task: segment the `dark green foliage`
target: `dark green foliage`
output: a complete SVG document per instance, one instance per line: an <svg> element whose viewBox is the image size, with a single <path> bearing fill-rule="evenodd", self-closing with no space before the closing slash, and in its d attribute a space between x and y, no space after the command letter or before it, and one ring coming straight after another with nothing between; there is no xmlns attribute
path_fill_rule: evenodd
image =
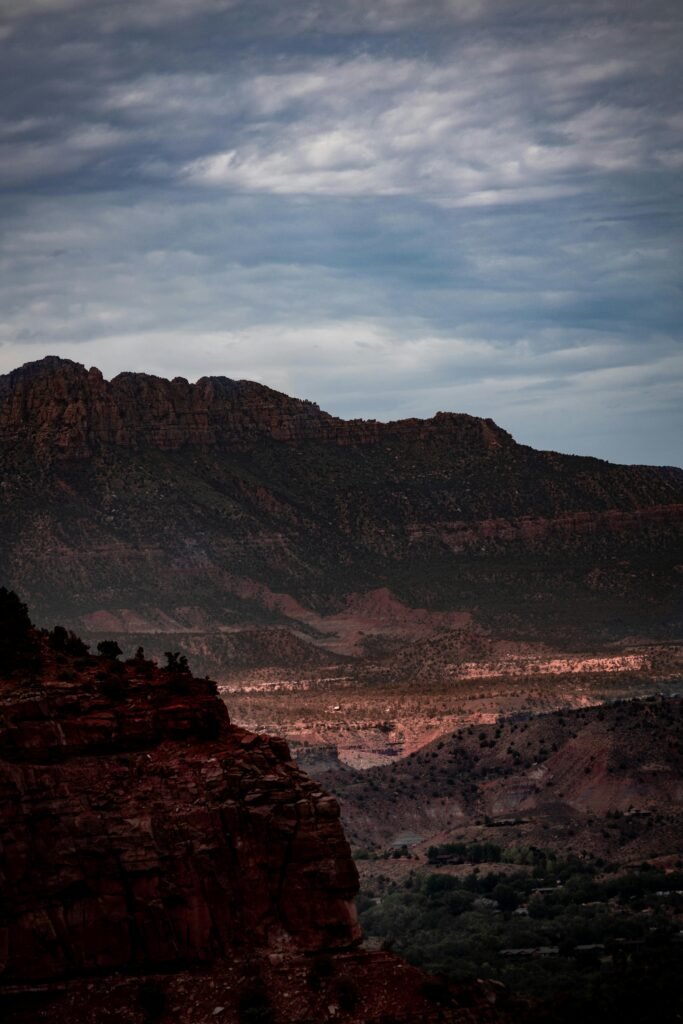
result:
<svg viewBox="0 0 683 1024"><path fill-rule="evenodd" d="M30 668L36 658L38 649L36 639L26 605L21 602L17 594L2 587L0 591L0 672L8 673L20 668Z"/></svg>
<svg viewBox="0 0 683 1024"><path fill-rule="evenodd" d="M450 843L428 848L428 859L430 863L495 863L500 862L502 854L502 848L497 844L490 842L480 843Z"/></svg>
<svg viewBox="0 0 683 1024"><path fill-rule="evenodd" d="M49 636L49 645L53 650L62 652L65 651L69 633L62 625L56 625L50 633Z"/></svg>
<svg viewBox="0 0 683 1024"><path fill-rule="evenodd" d="M508 913L513 911L519 906L519 897L514 887L511 885L501 882L495 886L491 894L492 898L496 900L501 911Z"/></svg>
<svg viewBox="0 0 683 1024"><path fill-rule="evenodd" d="M187 657L179 652L166 651L165 653L166 663L164 670L170 673L189 674L190 671Z"/></svg>
<svg viewBox="0 0 683 1024"><path fill-rule="evenodd" d="M0 626L5 630L13 632L16 637L25 636L33 627L28 612L27 606L21 602L17 594L13 591L9 591L4 587L0 587Z"/></svg>
<svg viewBox="0 0 683 1024"><path fill-rule="evenodd" d="M86 655L89 651L89 646L82 641L75 633L69 631L68 637L65 648L66 653L72 656L77 657Z"/></svg>
<svg viewBox="0 0 683 1024"><path fill-rule="evenodd" d="M385 884L381 902L372 901L360 915L366 934L383 938L392 949L420 967L462 983L484 975L504 982L510 991L531 999L535 1008L525 1024L576 1024L673 1024L683 1009L683 997L678 980L683 966L683 947L676 941L683 898L676 893L683 888L683 872L668 873L651 868L605 879L597 874L597 865L569 858L564 862L548 851L545 862L554 865L558 872L472 875L462 879L446 875L414 876L410 886L392 887ZM530 917L512 914L515 905L528 906ZM560 874L565 884L555 884Z"/></svg>
<svg viewBox="0 0 683 1024"><path fill-rule="evenodd" d="M97 649L102 656L108 658L115 659L122 654L122 650L117 642L112 640L106 640L98 642Z"/></svg>

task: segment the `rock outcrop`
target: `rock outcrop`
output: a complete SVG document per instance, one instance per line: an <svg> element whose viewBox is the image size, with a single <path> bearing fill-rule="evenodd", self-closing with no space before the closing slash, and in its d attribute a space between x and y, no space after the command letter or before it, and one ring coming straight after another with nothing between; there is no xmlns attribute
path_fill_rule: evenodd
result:
<svg viewBox="0 0 683 1024"><path fill-rule="evenodd" d="M285 741L249 733L232 725L212 683L183 674L167 674L140 660L115 674L94 664L72 681L73 668L56 672L19 690L2 683L0 739L3 831L3 918L0 922L0 977L4 982L48 979L85 971L179 966L260 950L317 950L353 946L359 938L353 903L357 883L355 869L341 829L337 802L323 793L293 764Z"/></svg>
<svg viewBox="0 0 683 1024"><path fill-rule="evenodd" d="M212 682L195 678L178 662L172 671L162 670L139 654L124 664L109 656L93 657L63 631L47 636L29 631L14 663L4 654L6 668L0 684L0 1013L7 1021L102 1021L114 1014L116 1020L194 1022L218 1016L224 1022L333 1020L342 1007L346 1021L486 1021L497 1019L482 990L464 999L442 985L435 1002L428 979L393 956L357 950L360 937L354 902L358 877L339 820L339 805L297 768L284 741L233 726ZM1 592L2 601L13 609L12 596Z"/></svg>
<svg viewBox="0 0 683 1024"><path fill-rule="evenodd" d="M387 437L416 438L424 443L448 439L486 450L514 444L512 438L492 421L461 414L438 413L431 421L409 419L388 424L363 420L345 421L322 412L314 402L297 400L251 381L235 381L224 377L202 378L193 384L181 377L170 381L147 374L121 373L108 383L94 366L88 372L80 363L49 356L0 378L0 441L29 446L45 463L65 458L87 458L108 445L134 449L147 445L170 451L190 447L244 449L264 439L290 443L322 441L340 445L375 445Z"/></svg>

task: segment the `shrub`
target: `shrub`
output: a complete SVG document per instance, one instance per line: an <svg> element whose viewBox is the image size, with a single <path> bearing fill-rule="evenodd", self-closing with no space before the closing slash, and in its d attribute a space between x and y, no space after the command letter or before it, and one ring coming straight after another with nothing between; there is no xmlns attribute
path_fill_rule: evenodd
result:
<svg viewBox="0 0 683 1024"><path fill-rule="evenodd" d="M104 640L97 643L97 648L101 656L113 659L115 659L122 654L122 650L116 641L110 640Z"/></svg>
<svg viewBox="0 0 683 1024"><path fill-rule="evenodd" d="M164 670L171 673L190 673L187 657L179 652L166 651L165 653L166 663Z"/></svg>

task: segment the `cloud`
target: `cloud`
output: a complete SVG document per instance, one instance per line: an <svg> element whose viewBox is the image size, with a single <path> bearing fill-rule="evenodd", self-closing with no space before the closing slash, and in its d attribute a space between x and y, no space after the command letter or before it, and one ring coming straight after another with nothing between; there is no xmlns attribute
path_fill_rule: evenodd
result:
<svg viewBox="0 0 683 1024"><path fill-rule="evenodd" d="M169 21L187 20L205 13L218 13L228 10L236 4L239 0L145 0L144 4L133 0L118 0L115 4L108 0L3 0L0 16L7 26L21 21L52 16L63 17L72 13L80 13L93 29L104 32L116 31L127 26L150 28L157 27Z"/></svg>
<svg viewBox="0 0 683 1024"><path fill-rule="evenodd" d="M502 60L496 47L477 45L459 50L458 61L442 65L425 61L362 57L343 62L328 59L314 62L303 70L260 75L242 83L239 98L250 130L231 134L231 146L190 160L181 171L181 178L193 184L285 194L319 194L347 196L412 194L438 204L483 205L544 201L592 187L591 176L623 171L638 172L650 164L654 140L667 137L667 118L646 108L624 107L594 99L594 85L619 78L628 66L628 60L601 61L602 52L575 48L571 57L558 57L542 42L516 59ZM529 117L529 95L537 91L557 102L561 92L564 113ZM522 57L527 76L521 85L514 76Z"/></svg>
<svg viewBox="0 0 683 1024"><path fill-rule="evenodd" d="M3 61L0 67L0 181L8 188L0 203L0 369L52 351L97 364L110 373L126 368L193 377L211 372L250 377L314 400L340 414L388 417L431 414L441 407L491 415L528 443L644 461L676 461L681 422L674 394L681 384L680 192L683 128L676 91L682 24L677 4L659 0L645 6L608 0L525 0L449 0L235 1L4 0Z"/></svg>
<svg viewBox="0 0 683 1024"><path fill-rule="evenodd" d="M25 184L27 180L53 177L80 169L106 153L116 149L130 140L131 135L108 124L96 123L83 123L63 136L50 139L16 139L30 129L19 125L5 127L5 141L1 140L3 133L0 125L0 185Z"/></svg>

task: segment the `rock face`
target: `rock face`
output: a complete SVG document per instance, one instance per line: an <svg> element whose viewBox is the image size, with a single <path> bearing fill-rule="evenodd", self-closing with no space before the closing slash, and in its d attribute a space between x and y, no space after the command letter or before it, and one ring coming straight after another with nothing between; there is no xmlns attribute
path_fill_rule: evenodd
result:
<svg viewBox="0 0 683 1024"><path fill-rule="evenodd" d="M424 442L443 436L486 450L514 444L511 436L490 421L470 416L439 413L432 421L406 420L386 425L375 421L344 421L324 413L313 402L297 400L253 382L204 377L192 385L182 377L169 381L146 374L122 373L108 383L96 367L87 371L80 364L50 356L0 378L0 441L29 446L46 463L62 459L87 458L107 446L135 449L148 445L169 451L190 447L244 449L263 439L291 443L322 441L342 445L376 445L388 436L416 438Z"/></svg>
<svg viewBox="0 0 683 1024"><path fill-rule="evenodd" d="M354 901L359 879L340 825L338 804L296 767L283 740L234 727L213 683L184 671L163 671L140 655L124 664L106 656L92 657L66 632L36 635L25 617L23 633L14 651L4 644L0 677L0 1018L10 1024L60 1020L60 1024L99 1024L108 1018L138 1024L191 1024L216 1019L229 1024L296 1024L344 1019L349 1024L491 1024L502 1019L493 1005L500 991L479 985L461 991L436 982L389 953L362 951ZM0 589L0 630L7 626L6 609L22 611L14 596ZM13 617L22 631L22 614Z"/></svg>
<svg viewBox="0 0 683 1024"><path fill-rule="evenodd" d="M168 674L141 660L117 672L97 657L75 675L73 664L52 665L38 682L20 686L5 681L0 687L0 775L3 843L0 858L3 904L0 922L0 978L2 982L50 979L74 973L129 968L177 967L262 950L318 950L352 946L360 939L353 903L358 878L339 821L337 801L323 793L293 764L285 741L249 733L232 725L213 684L184 674Z"/></svg>
<svg viewBox="0 0 683 1024"><path fill-rule="evenodd" d="M683 470L616 465L524 447L490 420L441 412L431 419L385 423L342 420L257 384L217 377L195 383L127 373L106 382L98 370L50 357L0 378L0 581L25 594L41 622L61 620L72 628L145 638L145 634L197 635L196 649L212 672L224 666L226 630L285 627L333 653L358 654L358 636L405 638L418 639L408 611L454 615L506 638L558 642L610 641L634 633L662 639L679 633L683 556ZM389 594L381 615L367 595ZM356 637L346 645L342 633L355 616ZM298 655L280 643L281 656L291 663ZM404 629L391 609L406 608Z"/></svg>

